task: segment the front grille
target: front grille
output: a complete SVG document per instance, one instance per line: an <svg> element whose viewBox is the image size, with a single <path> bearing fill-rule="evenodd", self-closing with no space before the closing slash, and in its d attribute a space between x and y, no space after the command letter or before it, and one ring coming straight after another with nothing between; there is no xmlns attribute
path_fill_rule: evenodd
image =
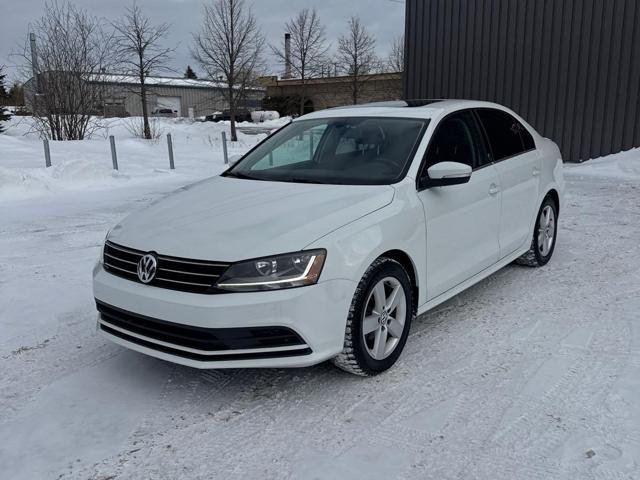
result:
<svg viewBox="0 0 640 480"><path fill-rule="evenodd" d="M157 254L157 271L155 277L149 284L158 287L194 293L211 294L220 292L212 286L230 265L225 263L182 258ZM146 252L129 248L107 241L104 248L103 262L106 272L141 283L137 274L137 266L140 259Z"/></svg>
<svg viewBox="0 0 640 480"><path fill-rule="evenodd" d="M173 323L133 313L108 305L96 300L96 305L100 315L100 328L110 334L137 344L182 357L205 361L268 358L310 354L311 350L297 333L286 327L245 327L223 328L206 328ZM280 350L259 351L261 349L276 349Z"/></svg>

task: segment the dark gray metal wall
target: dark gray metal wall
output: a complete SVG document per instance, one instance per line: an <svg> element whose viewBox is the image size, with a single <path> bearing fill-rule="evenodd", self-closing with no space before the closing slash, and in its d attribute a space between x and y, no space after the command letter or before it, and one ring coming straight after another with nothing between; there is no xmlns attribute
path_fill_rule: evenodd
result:
<svg viewBox="0 0 640 480"><path fill-rule="evenodd" d="M404 83L405 98L469 98L494 101L512 108L543 134L559 144L566 161L584 160L640 146L640 0L406 0L406 67Z"/></svg>

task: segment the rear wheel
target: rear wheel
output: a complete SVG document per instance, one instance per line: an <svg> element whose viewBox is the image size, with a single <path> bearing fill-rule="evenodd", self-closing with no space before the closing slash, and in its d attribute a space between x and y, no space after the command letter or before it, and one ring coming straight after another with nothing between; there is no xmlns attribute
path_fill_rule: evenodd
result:
<svg viewBox="0 0 640 480"><path fill-rule="evenodd" d="M516 260L518 264L529 266L543 266L549 261L554 251L557 233L557 220L558 216L556 203L551 197L547 197L543 202L539 211L535 226L530 250Z"/></svg>
<svg viewBox="0 0 640 480"><path fill-rule="evenodd" d="M383 257L378 259L370 266L357 287L348 315L343 351L332 360L335 365L348 372L364 376L372 376L389 368L395 363L402 351L407 339L413 314L413 291L410 279L402 265L395 260Z"/></svg>

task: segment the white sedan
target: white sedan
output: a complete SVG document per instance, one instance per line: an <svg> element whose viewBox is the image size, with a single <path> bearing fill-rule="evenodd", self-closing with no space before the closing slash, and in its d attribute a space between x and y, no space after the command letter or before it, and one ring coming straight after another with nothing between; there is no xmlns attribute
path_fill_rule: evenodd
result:
<svg viewBox="0 0 640 480"><path fill-rule="evenodd" d="M514 261L531 266L544 266L553 255L563 194L562 161L557 144L541 136L518 115L504 107L487 102L438 100L387 103L326 110L303 116L269 136L224 173L182 189L129 217L111 230L93 274L99 330L116 343L159 358L199 368L276 367L308 366L330 359L340 368L361 375L373 375L390 368L402 353L414 316L425 312Z"/></svg>

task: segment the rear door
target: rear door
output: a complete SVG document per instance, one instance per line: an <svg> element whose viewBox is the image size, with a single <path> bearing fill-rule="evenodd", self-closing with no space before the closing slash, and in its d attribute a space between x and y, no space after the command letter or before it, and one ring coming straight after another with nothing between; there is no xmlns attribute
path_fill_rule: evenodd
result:
<svg viewBox="0 0 640 480"><path fill-rule="evenodd" d="M429 301L461 283L495 263L498 258L499 187L497 173L486 152L480 129L472 110L454 112L440 121L430 141L421 170L420 176L427 175L427 169L434 164L445 161L465 163L473 168L469 183L423 189L417 193L424 207L426 223L427 295Z"/></svg>
<svg viewBox="0 0 640 480"><path fill-rule="evenodd" d="M495 167L498 173L501 190L501 199L499 232L500 258L504 258L531 240L531 222L537 206L541 160L532 136L518 120L507 112L498 109L482 108L476 110L489 144Z"/></svg>

